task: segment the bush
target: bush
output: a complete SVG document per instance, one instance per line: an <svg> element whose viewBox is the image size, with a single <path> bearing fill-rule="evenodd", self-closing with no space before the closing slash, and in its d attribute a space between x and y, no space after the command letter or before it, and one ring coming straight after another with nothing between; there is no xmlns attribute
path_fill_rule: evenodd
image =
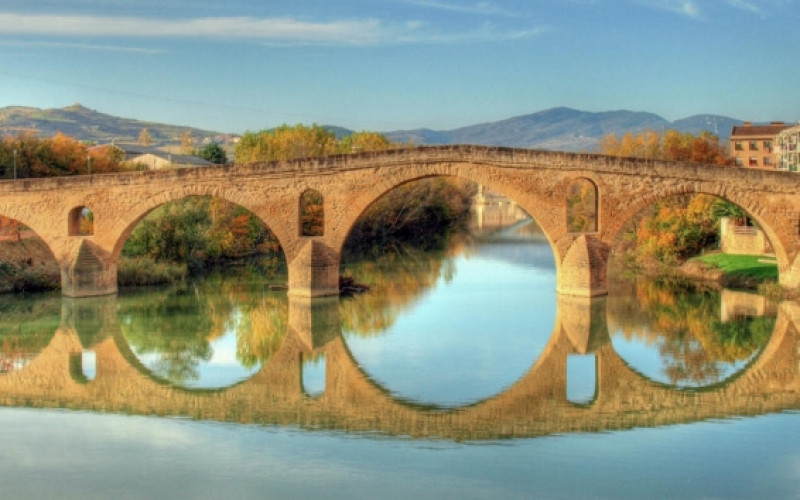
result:
<svg viewBox="0 0 800 500"><path fill-rule="evenodd" d="M175 263L159 261L155 261L147 257L129 258L123 257L120 261L118 269L118 284L121 286L143 286L172 283L184 280L188 274L188 269L186 263Z"/></svg>

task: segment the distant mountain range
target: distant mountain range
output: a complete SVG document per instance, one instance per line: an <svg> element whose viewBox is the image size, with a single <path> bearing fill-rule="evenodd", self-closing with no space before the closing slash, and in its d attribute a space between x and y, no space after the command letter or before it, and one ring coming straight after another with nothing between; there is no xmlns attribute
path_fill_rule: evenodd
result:
<svg viewBox="0 0 800 500"><path fill-rule="evenodd" d="M474 144L571 151L594 151L600 139L611 133L621 136L627 132L641 132L648 129L659 131L670 129L696 134L704 130L715 133L722 140L728 140L733 125L741 124L742 120L716 115L698 115L671 122L653 113L627 111L587 112L564 107L558 107L531 114L515 117L500 121L469 126L446 131L437 131L426 129L390 132L385 135L397 142L412 141L416 144Z"/></svg>
<svg viewBox="0 0 800 500"><path fill-rule="evenodd" d="M392 141L431 145L460 144L472 144L571 151L594 151L601 138L610 133L620 136L629 131L640 132L649 129L658 131L672 129L696 134L704 130L712 131L724 141L728 139L732 126L741 124L742 120L716 115L698 115L671 122L653 113L628 111L587 112L564 107L559 107L500 121L473 125L450 130L421 129L384 132ZM147 128L155 145L175 144L188 130L195 139L223 141L232 135L194 128L128 119L105 114L75 104L69 107L43 110L29 107L0 107L0 134L30 131L44 137L52 136L59 132L77 139L99 143L116 142L135 142L142 128ZM347 135L350 131L341 127L326 126L338 136Z"/></svg>

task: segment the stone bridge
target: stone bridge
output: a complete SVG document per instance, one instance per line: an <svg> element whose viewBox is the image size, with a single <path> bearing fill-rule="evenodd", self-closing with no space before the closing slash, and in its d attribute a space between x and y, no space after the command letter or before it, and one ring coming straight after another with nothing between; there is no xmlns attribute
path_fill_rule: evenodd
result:
<svg viewBox="0 0 800 500"><path fill-rule="evenodd" d="M280 349L251 378L231 387L214 390L190 390L172 385L152 375L137 359L121 335L115 296L88 299L63 299L61 324L47 347L23 369L0 376L0 406L63 408L145 415L177 416L225 422L299 426L306 428L458 440L477 440L530 437L569 432L594 432L681 423L800 409L800 329L800 306L795 302L781 303L775 328L769 343L741 372L720 383L697 390L684 390L654 382L633 371L615 351L608 337L606 299L561 296L552 338L539 356L532 352L531 368L506 390L480 402L458 408L431 408L396 399L370 379L353 358L341 334L338 299L290 297L288 332ZM595 398L584 404L572 404L567 397L567 359L573 354L596 357ZM323 394L311 397L303 390L302 361L303 356L325 356L325 388ZM95 351L95 376L88 381L81 370L81 355L86 348Z"/></svg>
<svg viewBox="0 0 800 500"><path fill-rule="evenodd" d="M609 253L623 226L644 208L671 196L701 192L721 197L744 208L770 238L778 263L782 286L800 289L800 176L782 172L569 153L472 146L447 146L414 148L282 162L202 168L9 181L0 182L0 215L16 219L35 231L47 243L61 269L63 294L76 297L110 294L117 292L117 264L124 242L140 220L159 205L189 196L210 195L237 204L253 212L274 232L282 245L289 268L289 295L310 296L337 295L340 251L353 225L366 208L385 193L402 184L427 177L450 176L477 182L516 201L541 227L552 245L558 274L558 291L564 295L595 296L607 293L606 272ZM567 198L574 183L589 181L596 194L596 223L588 231L573 232L567 222ZM300 221L300 199L310 189L323 195L324 225L322 236L303 236ZM86 236L78 231L78 216L87 207L94 215L94 232Z"/></svg>

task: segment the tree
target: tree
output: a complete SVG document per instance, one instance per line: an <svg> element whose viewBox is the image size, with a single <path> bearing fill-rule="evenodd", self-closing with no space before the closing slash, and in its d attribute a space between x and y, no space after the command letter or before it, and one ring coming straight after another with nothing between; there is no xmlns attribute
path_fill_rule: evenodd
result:
<svg viewBox="0 0 800 500"><path fill-rule="evenodd" d="M237 145L235 151L236 161L243 163L261 161L272 161L314 157L327 155L386 150L397 146L380 133L366 131L354 133L338 141L333 132L315 124L309 127L299 124L294 126L284 125L274 129L257 132L246 132Z"/></svg>
<svg viewBox="0 0 800 500"><path fill-rule="evenodd" d="M16 161L18 178L85 174L90 160L93 172L111 172L124 170L121 150L112 146L89 147L85 144L71 137L58 133L54 137L45 139L40 138L32 134L26 134L15 137L7 136L0 143L0 164L11 164Z"/></svg>
<svg viewBox="0 0 800 500"><path fill-rule="evenodd" d="M599 153L616 156L647 158L674 161L684 161L723 165L730 165L732 162L717 136L707 131L702 132L696 136L690 133L685 133L675 130L666 130L663 134L650 130L635 135L631 132L626 133L620 140L615 134L609 134L602 138L598 146Z"/></svg>
<svg viewBox="0 0 800 500"><path fill-rule="evenodd" d="M210 143L197 152L197 156L213 163L218 164L226 164L228 161L226 152L218 143Z"/></svg>
<svg viewBox="0 0 800 500"><path fill-rule="evenodd" d="M185 130L181 138L181 146L185 154L192 154L194 150L194 143L195 141L191 134L191 131Z"/></svg>
<svg viewBox="0 0 800 500"><path fill-rule="evenodd" d="M151 135L145 126L140 132L138 138L138 144L144 146L150 146L152 143L152 139Z"/></svg>
<svg viewBox="0 0 800 500"><path fill-rule="evenodd" d="M337 150L337 140L333 133L315 124L310 127L299 124L292 127L288 125L283 125L275 129L256 132L246 132L237 144L235 150L237 162L244 163L260 161L271 161L313 157L335 154Z"/></svg>

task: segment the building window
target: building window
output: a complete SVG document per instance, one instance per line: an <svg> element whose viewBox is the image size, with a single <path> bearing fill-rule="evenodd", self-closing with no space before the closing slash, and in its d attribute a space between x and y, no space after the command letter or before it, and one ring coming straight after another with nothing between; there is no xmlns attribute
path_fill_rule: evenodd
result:
<svg viewBox="0 0 800 500"><path fill-rule="evenodd" d="M770 140L764 140L763 143L764 149L767 151L771 151L772 149L772 141Z"/></svg>
<svg viewBox="0 0 800 500"><path fill-rule="evenodd" d="M767 156L763 159L764 166L770 166L772 165L772 161L771 157Z"/></svg>
<svg viewBox="0 0 800 500"><path fill-rule="evenodd" d="M744 166L744 163L742 158L741 157L737 157L736 156L735 161L736 166Z"/></svg>
<svg viewBox="0 0 800 500"><path fill-rule="evenodd" d="M741 141L736 141L735 144L735 150L738 151L743 151L744 149L743 142Z"/></svg>
<svg viewBox="0 0 800 500"><path fill-rule="evenodd" d="M750 141L749 144L749 150L753 151L757 151L759 149L757 141Z"/></svg>
<svg viewBox="0 0 800 500"><path fill-rule="evenodd" d="M748 162L748 166L758 166L758 159L755 157L749 157Z"/></svg>

